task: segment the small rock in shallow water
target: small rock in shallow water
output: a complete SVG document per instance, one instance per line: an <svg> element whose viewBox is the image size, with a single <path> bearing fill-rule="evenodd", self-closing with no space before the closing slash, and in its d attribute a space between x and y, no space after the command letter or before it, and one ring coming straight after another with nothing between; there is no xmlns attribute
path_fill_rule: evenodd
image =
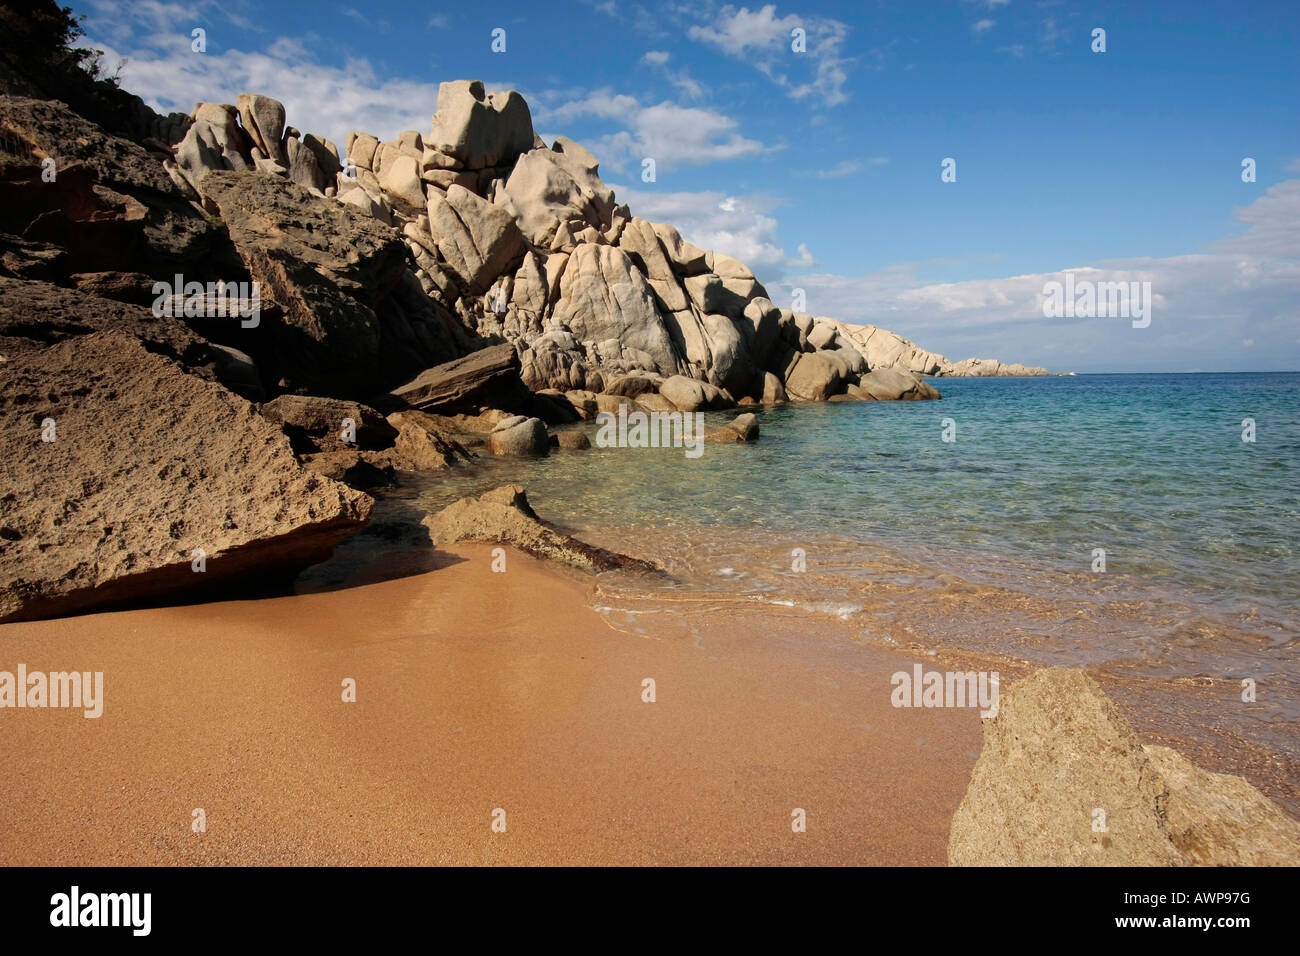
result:
<svg viewBox="0 0 1300 956"><path fill-rule="evenodd" d="M494 455L524 456L533 455L545 455L549 453L550 444L549 435L544 424L540 419L521 416L513 416L498 423L487 437L487 449Z"/></svg>
<svg viewBox="0 0 1300 956"><path fill-rule="evenodd" d="M434 546L444 546L467 540L493 542L510 545L536 557L558 561L589 571L627 570L656 571L661 570L650 562L589 545L560 531L541 521L528 503L524 487L517 485L507 485L486 493L478 498L466 497L422 521Z"/></svg>
<svg viewBox="0 0 1300 956"><path fill-rule="evenodd" d="M716 443L745 443L756 441L759 436L759 429L757 416L752 413L744 413L728 424L707 434L704 440Z"/></svg>
<svg viewBox="0 0 1300 956"><path fill-rule="evenodd" d="M585 432L574 430L559 432L551 436L557 446L567 450L585 450L592 446Z"/></svg>

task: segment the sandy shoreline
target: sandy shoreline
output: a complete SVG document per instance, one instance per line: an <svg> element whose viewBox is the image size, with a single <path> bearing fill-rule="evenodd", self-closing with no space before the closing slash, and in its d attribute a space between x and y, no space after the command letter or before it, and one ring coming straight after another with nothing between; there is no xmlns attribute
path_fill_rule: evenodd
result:
<svg viewBox="0 0 1300 956"><path fill-rule="evenodd" d="M617 630L591 607L591 586L511 551L506 574L490 573L491 548L465 544L436 572L320 594L102 614L0 627L4 668L104 670L106 709L98 721L70 711L5 710L5 771L0 796L0 864L559 864L718 863L943 864L950 821L981 745L980 718L975 710L897 710L889 704L889 674L910 667L916 657L814 633L807 614L773 608L710 630L707 643ZM807 811L807 833L791 833L792 809ZM357 680L357 702L341 701L343 678ZM207 833L191 832L191 812L205 810ZM506 809L506 833L490 831L495 808ZM657 702L641 701L645 677L656 680Z"/></svg>

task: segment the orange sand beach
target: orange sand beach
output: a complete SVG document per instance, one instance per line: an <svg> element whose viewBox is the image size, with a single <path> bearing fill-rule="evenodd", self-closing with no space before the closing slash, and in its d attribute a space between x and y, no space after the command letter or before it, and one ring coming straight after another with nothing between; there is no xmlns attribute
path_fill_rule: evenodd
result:
<svg viewBox="0 0 1300 956"><path fill-rule="evenodd" d="M592 606L595 584L511 551L507 573L491 573L490 546L455 546L437 571L325 593L120 612L0 626L1 669L103 671L104 715L89 720L78 710L5 709L0 817L0 865L402 864L944 864L948 830L981 745L980 716L972 709L893 709L889 675L911 669L916 657L853 642L794 610L764 608L761 616L714 615L701 640L615 628ZM795 809L806 812L806 833L791 829ZM655 680L655 702L643 702L644 679ZM356 702L343 701L346 679L355 680ZM504 810L504 833L491 826L497 810ZM200 808L206 831L193 829Z"/></svg>

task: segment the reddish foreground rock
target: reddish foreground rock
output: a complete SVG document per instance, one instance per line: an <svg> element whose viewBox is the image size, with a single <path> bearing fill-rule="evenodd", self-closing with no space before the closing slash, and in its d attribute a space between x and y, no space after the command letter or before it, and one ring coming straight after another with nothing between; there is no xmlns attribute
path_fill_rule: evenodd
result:
<svg viewBox="0 0 1300 956"><path fill-rule="evenodd" d="M1047 668L1022 679L1000 697L998 714L984 722L984 747L974 769L968 790L953 818L948 849L950 865L1153 866L1207 865L1292 866L1300 862L1300 824L1241 777L1204 771L1170 748L1142 745L1120 710L1083 671Z"/></svg>
<svg viewBox="0 0 1300 956"><path fill-rule="evenodd" d="M0 498L0 622L59 616L169 596L229 593L228 585L286 575L327 557L336 543L364 524L374 503L368 496L305 469L293 455L288 438L246 401L117 332L95 332L10 356L0 388L0 452L6 475Z"/></svg>

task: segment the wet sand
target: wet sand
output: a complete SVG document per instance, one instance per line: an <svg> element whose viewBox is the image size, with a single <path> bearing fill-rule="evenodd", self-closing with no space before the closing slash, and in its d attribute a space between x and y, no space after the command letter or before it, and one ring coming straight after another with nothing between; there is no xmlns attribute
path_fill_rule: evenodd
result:
<svg viewBox="0 0 1300 956"><path fill-rule="evenodd" d="M0 669L104 671L105 707L99 720L66 710L0 710L4 741L0 801L0 864L944 864L949 823L982 743L977 710L893 709L888 678L918 657L856 642L844 631L792 608L708 614L694 636L619 627L593 609L595 585L510 551L506 573L491 573L491 548L464 544L436 571L327 593L124 612L0 626ZM807 811L807 833L791 832L793 809ZM642 702L642 679L655 679L657 702ZM206 833L190 829L195 807L206 811ZM356 703L342 701L344 678L356 680ZM491 831L494 809L505 809L506 832Z"/></svg>

